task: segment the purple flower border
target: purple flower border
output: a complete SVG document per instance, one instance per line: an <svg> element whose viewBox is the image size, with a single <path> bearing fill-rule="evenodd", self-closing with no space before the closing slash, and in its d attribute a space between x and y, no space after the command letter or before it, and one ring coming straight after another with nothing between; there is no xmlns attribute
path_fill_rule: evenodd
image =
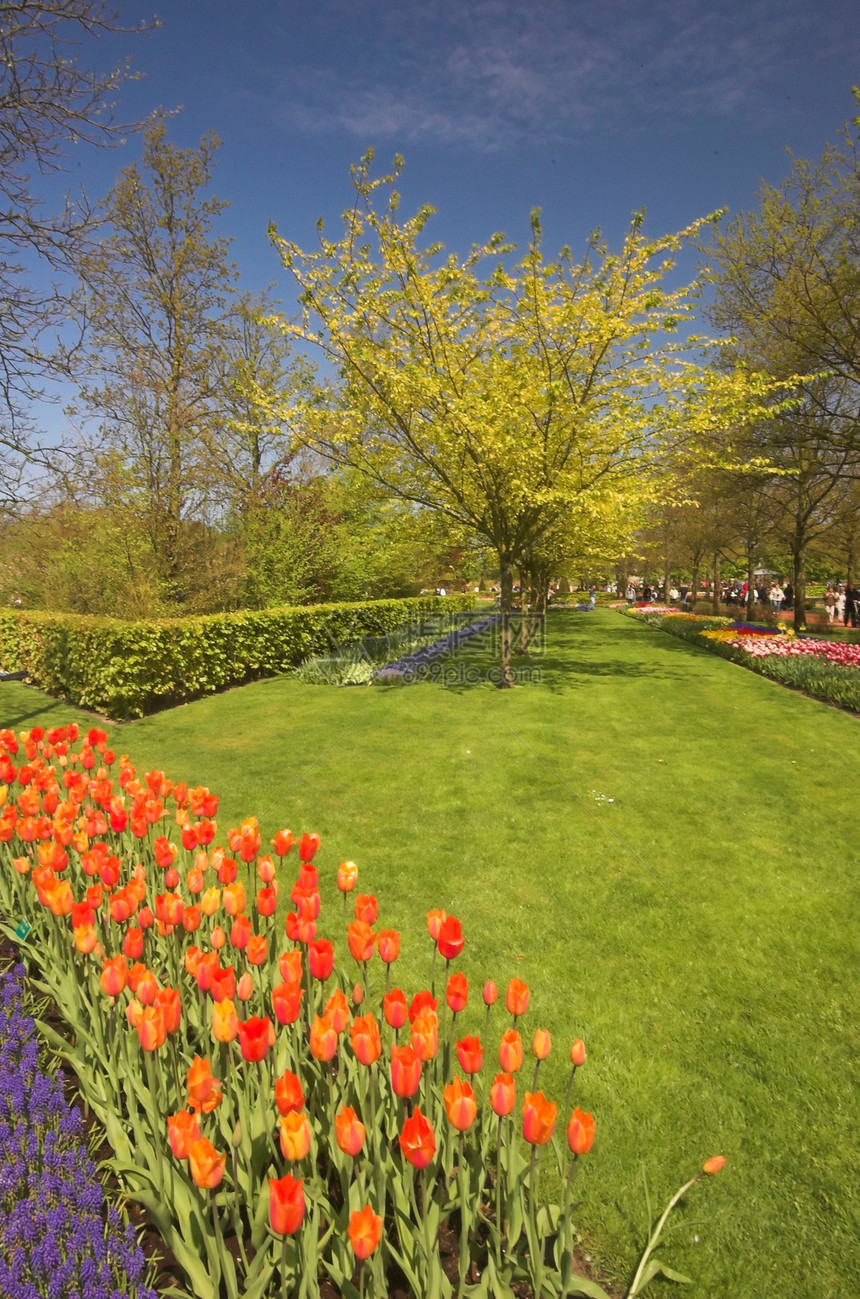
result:
<svg viewBox="0 0 860 1299"><path fill-rule="evenodd" d="M407 683L428 675L433 663L456 654L468 640L487 631L500 620L501 615L496 613L467 626L456 628L446 636L375 671L371 680L393 683L398 682Z"/></svg>
<svg viewBox="0 0 860 1299"><path fill-rule="evenodd" d="M144 1284L145 1258L131 1226L125 1227L115 1206L106 1206L104 1192L84 1143L81 1111L65 1101L62 1072L50 1076L39 1067L39 1045L33 1019L21 1011L26 975L22 964L0 974L0 1294L5 1299L157 1299L156 1293Z"/></svg>

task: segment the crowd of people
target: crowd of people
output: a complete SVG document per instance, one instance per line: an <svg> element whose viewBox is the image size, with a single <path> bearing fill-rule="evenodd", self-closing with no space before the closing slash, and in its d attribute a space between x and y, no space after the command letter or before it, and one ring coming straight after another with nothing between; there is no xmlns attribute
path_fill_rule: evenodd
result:
<svg viewBox="0 0 860 1299"><path fill-rule="evenodd" d="M855 628L860 627L860 587L855 583L828 583L823 603L827 624L841 624ZM666 597L662 582L653 585L647 582L635 583L631 581L624 592L629 605L635 602L667 602L689 608L692 603L692 589L689 585L671 586ZM783 586L779 581L761 580L753 589L753 598L755 603L779 616L782 612L791 612L794 607L794 590L790 581ZM742 609L747 608L749 587L747 582L726 582L721 583L720 604L735 605ZM711 592L710 588L700 592L700 599L711 599Z"/></svg>

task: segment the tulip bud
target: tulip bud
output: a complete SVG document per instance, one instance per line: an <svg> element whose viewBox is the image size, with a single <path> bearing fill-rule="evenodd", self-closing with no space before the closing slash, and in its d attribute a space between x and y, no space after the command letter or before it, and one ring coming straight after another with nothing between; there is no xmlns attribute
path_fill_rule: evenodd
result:
<svg viewBox="0 0 860 1299"><path fill-rule="evenodd" d="M570 1049L570 1058L571 1062L574 1067L580 1067L586 1061L586 1051L584 1043L581 1039L577 1039L572 1045Z"/></svg>
<svg viewBox="0 0 860 1299"><path fill-rule="evenodd" d="M706 1174L712 1176L719 1172L726 1163L726 1158L722 1156L716 1156L708 1159L703 1165L702 1171Z"/></svg>

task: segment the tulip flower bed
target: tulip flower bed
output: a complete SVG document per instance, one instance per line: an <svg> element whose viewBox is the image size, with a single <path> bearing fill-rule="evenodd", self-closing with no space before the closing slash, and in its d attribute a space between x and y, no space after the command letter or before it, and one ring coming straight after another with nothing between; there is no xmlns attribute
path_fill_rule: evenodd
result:
<svg viewBox="0 0 860 1299"><path fill-rule="evenodd" d="M860 712L860 646L846 642L830 641L796 637L790 628L768 628L715 617L700 617L678 614L641 616L637 610L629 610L629 614L653 627L679 637L790 687L833 704Z"/></svg>
<svg viewBox="0 0 860 1299"><path fill-rule="evenodd" d="M466 943L458 919L438 910L428 913L430 985L409 997L391 979L400 951L400 933L379 927L376 897L356 894L357 868L347 861L337 868L344 942L320 936L319 836L279 831L266 854L253 817L227 832L227 848L215 844L218 796L171 782L160 770L139 774L108 748L105 732L69 727L0 734L0 911L35 966L34 986L54 999L69 1027L69 1040L42 1023L40 1032L75 1068L84 1096L105 1127L126 1192L147 1210L199 1299L317 1296L324 1278L346 1299L389 1296L394 1284L416 1296L604 1295L598 1284L573 1272L572 1178L596 1136L593 1116L570 1104L576 1073L587 1057L581 1040L571 1045L563 1140L557 1139L558 1105L539 1089L541 1065L552 1049L549 1034L539 1027L531 1037L532 1079L520 1082L529 1044L521 1029L531 999L526 983L512 978L502 1003L491 979L483 986L483 1034L462 1034L457 1022L471 996L466 976L451 968ZM677 1276L652 1254L669 1212L685 1190L725 1161L711 1158L673 1199L651 1236L628 1293L637 1296L655 1275ZM558 1157L562 1203L541 1204L538 1181L548 1148ZM283 941L274 918L288 858L295 846L298 865ZM459 1242L451 1273L442 1269L437 1242L446 1225ZM165 833L170 816L178 842Z"/></svg>
<svg viewBox="0 0 860 1299"><path fill-rule="evenodd" d="M50 1076L39 1068L39 1046L32 1018L22 1012L25 971L21 966L0 974L0 1293L6 1299L137 1299L156 1299L155 1293L143 1282L144 1260L132 1229L124 1227L115 1208L106 1209L95 1169L83 1143L81 1112L66 1105L61 1076Z"/></svg>

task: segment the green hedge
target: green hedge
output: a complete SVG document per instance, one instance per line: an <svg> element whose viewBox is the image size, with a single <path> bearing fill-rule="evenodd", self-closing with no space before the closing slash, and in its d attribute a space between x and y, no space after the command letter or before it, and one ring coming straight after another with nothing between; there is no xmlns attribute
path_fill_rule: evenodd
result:
<svg viewBox="0 0 860 1299"><path fill-rule="evenodd" d="M473 608L474 597L455 595L246 611L172 620L130 621L62 614L14 611L0 611L0 668L6 671L26 671L31 682L46 692L121 721L292 668L309 655L354 642L365 636L384 634L425 613Z"/></svg>

